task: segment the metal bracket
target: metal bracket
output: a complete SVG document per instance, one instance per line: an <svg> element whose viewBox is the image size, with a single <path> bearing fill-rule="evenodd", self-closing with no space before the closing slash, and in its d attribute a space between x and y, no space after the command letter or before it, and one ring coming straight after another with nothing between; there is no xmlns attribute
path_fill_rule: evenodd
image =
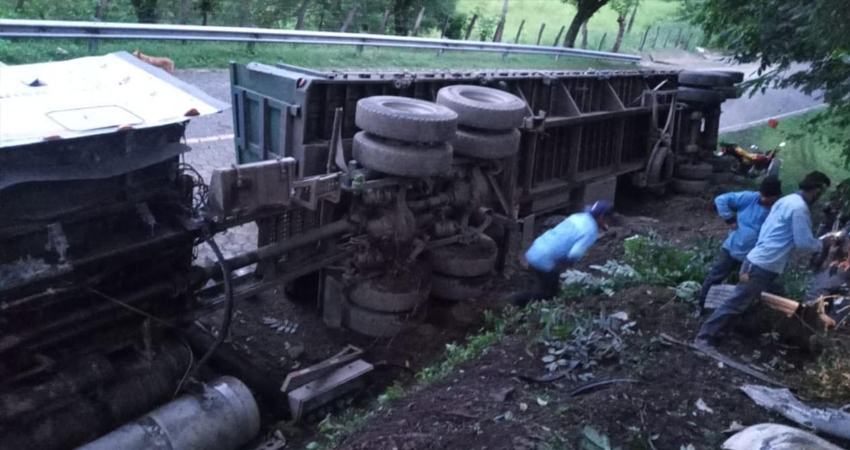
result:
<svg viewBox="0 0 850 450"><path fill-rule="evenodd" d="M341 196L341 171L329 174L316 176L303 179L293 183L293 194L292 201L298 205L311 210L316 210L319 200L325 200L334 203L338 203Z"/></svg>

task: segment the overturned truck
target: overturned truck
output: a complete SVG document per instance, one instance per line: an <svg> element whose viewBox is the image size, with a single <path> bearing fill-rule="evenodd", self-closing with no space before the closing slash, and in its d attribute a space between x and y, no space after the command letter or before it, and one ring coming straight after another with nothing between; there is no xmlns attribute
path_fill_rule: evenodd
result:
<svg viewBox="0 0 850 450"><path fill-rule="evenodd" d="M402 332L422 317L431 298L458 302L481 295L492 273L510 264L533 233L537 215L573 209L598 198L613 199L618 182L664 191L677 165L716 147L719 106L738 75L711 73L688 78L670 71L565 72L541 71L435 72L316 72L287 66L231 65L232 105L237 165L214 171L207 179L182 161L185 128L192 117L219 112L227 106L124 53L64 62L2 68L0 165L0 448L65 449L91 442L91 448L143 448L157 433L170 436L172 448L236 448L255 435L260 420L251 392L233 377L212 382L210 390L172 401L189 379L209 379L209 372L198 370L224 339L235 301L297 280L316 289L325 324L380 338ZM215 234L250 221L258 224L258 248L242 254L223 255L212 239ZM217 336L200 336L191 325L196 317L224 305L226 318ZM168 425L198 417L211 432L180 435ZM194 260L197 245L211 245L217 263L206 267ZM270 396L267 382L243 378L255 395ZM225 443L213 430L242 430ZM95 439L154 409L135 423ZM225 400L210 403L199 400L219 395ZM190 409L189 416L169 416ZM237 277L236 269L253 268Z"/></svg>

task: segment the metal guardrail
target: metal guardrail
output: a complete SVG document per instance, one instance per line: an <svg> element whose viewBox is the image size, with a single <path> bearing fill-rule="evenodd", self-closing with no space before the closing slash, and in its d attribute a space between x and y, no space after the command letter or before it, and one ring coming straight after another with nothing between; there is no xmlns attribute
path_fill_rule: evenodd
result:
<svg viewBox="0 0 850 450"><path fill-rule="evenodd" d="M181 40L243 42L365 46L464 51L477 51L567 56L636 63L641 60L641 56L571 48L442 39L405 37L384 35L271 29L206 26L97 22L0 19L0 38L70 38L148 40Z"/></svg>

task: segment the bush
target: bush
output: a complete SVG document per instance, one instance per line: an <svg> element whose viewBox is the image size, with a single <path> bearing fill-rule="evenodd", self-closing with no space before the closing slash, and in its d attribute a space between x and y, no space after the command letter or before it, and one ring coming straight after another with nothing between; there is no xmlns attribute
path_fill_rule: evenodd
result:
<svg viewBox="0 0 850 450"><path fill-rule="evenodd" d="M701 240L690 250L684 250L665 240L653 231L646 236L635 236L626 240L624 244L624 262L634 268L644 283L675 287L686 281L696 281L701 282L707 274L713 257L717 247L713 240Z"/></svg>

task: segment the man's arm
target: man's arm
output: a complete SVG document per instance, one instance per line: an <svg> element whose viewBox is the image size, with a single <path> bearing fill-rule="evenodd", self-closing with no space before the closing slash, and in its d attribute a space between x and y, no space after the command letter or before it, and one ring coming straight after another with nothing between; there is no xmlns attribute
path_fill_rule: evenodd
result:
<svg viewBox="0 0 850 450"><path fill-rule="evenodd" d="M823 243L818 239L813 236L810 216L805 207L797 208L793 211L791 216L792 222L792 230L795 248L805 249L813 251L821 251Z"/></svg>
<svg viewBox="0 0 850 450"><path fill-rule="evenodd" d="M745 207L752 201L753 193L744 191L746 192L732 192L721 195L715 198L715 204L719 214L727 223L731 224L735 222L737 212Z"/></svg>
<svg viewBox="0 0 850 450"><path fill-rule="evenodd" d="M583 229L579 231L581 234L578 240L573 244L566 256L568 261L576 261L582 258L589 248L595 243L598 238L598 231L593 229Z"/></svg>

